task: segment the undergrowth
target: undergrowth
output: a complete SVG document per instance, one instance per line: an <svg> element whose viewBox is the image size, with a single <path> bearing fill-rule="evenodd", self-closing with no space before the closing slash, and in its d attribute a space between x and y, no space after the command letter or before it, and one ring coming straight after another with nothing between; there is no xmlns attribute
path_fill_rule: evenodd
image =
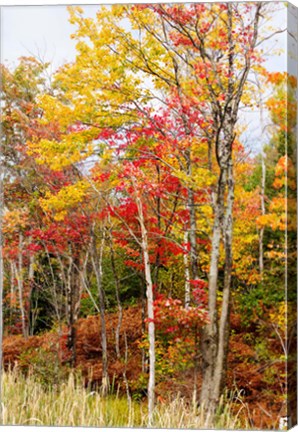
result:
<svg viewBox="0 0 298 432"><path fill-rule="evenodd" d="M78 378L71 374L69 379L56 388L46 389L43 383L31 374L26 377L16 370L3 373L3 387L2 424L7 425L72 426L107 427L146 427L148 419L146 401L138 402L114 395L102 396L98 393L84 387L83 382ZM155 411L154 421L151 427L156 428L184 428L203 429L209 428L226 429L247 428L248 426L239 421L238 414L232 414L231 405L223 399L218 409L218 413L213 425L198 407L189 403L179 396L170 403L157 403Z"/></svg>

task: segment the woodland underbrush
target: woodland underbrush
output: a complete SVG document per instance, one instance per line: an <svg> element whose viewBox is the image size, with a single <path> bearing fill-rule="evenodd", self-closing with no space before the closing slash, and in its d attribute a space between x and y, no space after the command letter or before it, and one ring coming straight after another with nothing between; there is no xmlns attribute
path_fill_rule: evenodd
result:
<svg viewBox="0 0 298 432"><path fill-rule="evenodd" d="M3 373L3 386L2 425L62 426L117 427L146 427L148 422L147 405L144 401L137 402L127 398L114 394L102 397L99 391L93 391L84 385L82 378L71 373L67 379L57 387L46 388L42 382L31 374L26 376L16 369ZM195 405L189 403L183 398L178 395L175 399L168 403L157 403L152 428L185 428L200 429L209 428L226 429L247 428L248 425L239 420L240 411L245 410L244 404L239 410L238 414L233 413L229 402L223 398L218 408L218 412L215 420L212 424L200 408Z"/></svg>
<svg viewBox="0 0 298 432"><path fill-rule="evenodd" d="M72 426L110 426L145 427L147 423L147 390L148 374L142 368L143 355L148 349L141 333L141 309L137 306L124 309L120 338L120 359L115 351L115 331L118 318L117 313L106 314L109 363L109 393L104 398L101 394L102 372L100 333L100 322L97 316L79 319L77 326L76 361L75 368L71 368L68 360L69 354L66 347L67 329L55 329L26 339L19 335L5 337L3 345L5 372L3 378L4 395L3 424L14 424ZM285 361L280 355L280 347L274 333L269 333L267 327L244 326L239 315L233 313L231 319L231 334L228 364L226 395L221 401L215 421L212 425L206 416L193 400L194 388L199 395L201 383L200 372L194 387L194 368L190 352L185 351L186 344L173 344L160 338L156 342L156 407L153 426L159 428L178 428L259 429L264 430L277 429L280 417L284 415L285 403ZM265 331L270 337L264 338ZM130 341L126 350L126 340Z"/></svg>

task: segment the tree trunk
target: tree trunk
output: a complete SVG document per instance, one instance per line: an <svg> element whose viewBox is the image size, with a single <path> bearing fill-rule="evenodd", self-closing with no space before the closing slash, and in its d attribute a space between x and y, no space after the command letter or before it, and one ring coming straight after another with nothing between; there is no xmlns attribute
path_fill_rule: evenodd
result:
<svg viewBox="0 0 298 432"><path fill-rule="evenodd" d="M201 334L202 367L202 384L200 398L200 402L202 406L209 406L212 396L211 396L213 388L213 377L215 361L217 350L217 293L218 271L218 266L220 249L220 226L218 214L215 214L215 218L213 230L211 259L209 275L209 287L208 304L209 318L210 322L202 329Z"/></svg>
<svg viewBox="0 0 298 432"><path fill-rule="evenodd" d="M191 189L188 189L188 204L190 219L190 229L189 233L190 247L190 261L191 265L192 277L195 280L199 278L198 258L197 249L197 238L196 215L194 193Z"/></svg>
<svg viewBox="0 0 298 432"><path fill-rule="evenodd" d="M225 214L225 219L223 227L224 231L223 234L224 238L225 254L224 284L223 291L222 306L218 332L218 348L216 361L214 375L213 400L218 401L225 383L226 367L226 356L228 351L229 337L229 322L230 300L231 275L232 271L232 245L233 223L233 215L234 189L233 166L232 160L230 160L228 165L227 184L228 191L227 196L227 202Z"/></svg>
<svg viewBox="0 0 298 432"><path fill-rule="evenodd" d="M225 379L225 368L229 338L229 319L230 297L232 262L232 233L233 225L232 221L234 196L234 184L232 154L232 148L235 137L234 130L237 120L239 106L251 65L251 57L258 38L258 26L263 3L259 2L256 6L255 15L253 21L253 31L250 43L245 56L245 66L237 83L234 78L235 58L235 41L233 33L233 9L231 3L227 3L227 19L226 23L229 48L228 53L228 62L229 76L226 95L226 103L224 110L213 99L212 108L216 158L220 170L217 187L217 195L213 205L214 218L211 259L209 275L209 298L208 302L210 323L203 329L201 338L203 362L203 376L201 394L201 403L213 414L218 402ZM225 232L223 236L225 257L223 296L221 311L221 315L218 323L217 316L217 299L219 252L222 230ZM204 60L206 54L203 47L200 54ZM225 200L226 187L228 192Z"/></svg>
<svg viewBox="0 0 298 432"><path fill-rule="evenodd" d="M263 141L265 137L264 130L264 125L263 104L262 95L260 85L258 82L259 87L260 99L260 115L261 137L261 143L262 147L261 156L261 167L262 171L261 184L261 213L263 217L266 213L265 204L265 195L266 175L265 154L264 147L264 143ZM264 238L264 227L261 227L259 234L259 269L261 277L262 277L264 269L264 244L263 246Z"/></svg>
<svg viewBox="0 0 298 432"><path fill-rule="evenodd" d="M52 297L52 302L55 312L57 320L59 324L59 329L62 325L63 305L59 303L60 296L58 300L58 293L63 290L58 288L57 285L55 274L51 261L51 258L47 247L45 243L44 246L46 253L49 267L51 275L51 280L49 283L51 293ZM58 253L57 255L57 259L60 266L60 272L61 270L60 276L64 285L64 290L67 290L66 289L66 284L67 286L66 280L64 266Z"/></svg>
<svg viewBox="0 0 298 432"><path fill-rule="evenodd" d="M77 334L76 325L78 318L80 307L81 294L82 290L80 284L79 257L69 255L69 263L67 275L67 313L69 330L68 331L68 347L71 352L70 364L73 368L75 366L76 358L76 338Z"/></svg>
<svg viewBox="0 0 298 432"><path fill-rule="evenodd" d="M67 274L67 284L66 288L67 298L67 313L68 327L68 331L67 346L71 353L70 362L71 367L74 367L76 354L75 353L75 329L74 325L73 302L73 294L74 296L72 284L73 262L73 258L71 255L69 258L69 264Z"/></svg>
<svg viewBox="0 0 298 432"><path fill-rule="evenodd" d="M118 310L118 321L115 333L115 341L116 353L118 360L120 357L120 333L122 321L123 314L122 307L120 299L120 282L117 273L116 265L115 260L115 254L113 244L113 239L111 233L110 236L110 245L111 265L115 283L115 291Z"/></svg>
<svg viewBox="0 0 298 432"><path fill-rule="evenodd" d="M189 187L187 191L187 205L189 213L189 225L190 227L188 236L190 244L190 260L191 274L193 279L195 280L199 278L198 258L197 247L197 232L196 219L195 196L194 191ZM192 165L190 152L187 152L186 158L187 162L187 173L190 178L192 174Z"/></svg>
<svg viewBox="0 0 298 432"><path fill-rule="evenodd" d="M158 250L156 255L155 266L154 279L154 283L157 287L159 283L159 273L161 264L160 263L160 258L161 258L160 254L160 250L159 250L161 245L160 238L158 240ZM161 231L161 197L157 195L156 198L156 204L157 222L157 226L160 231ZM159 164L156 165L157 175L157 179L159 186L160 184L160 168Z"/></svg>
<svg viewBox="0 0 298 432"><path fill-rule="evenodd" d="M211 415L214 412L219 400L225 380L226 357L229 340L229 319L230 297L232 262L232 238L233 220L232 216L234 197L234 189L233 166L231 150L231 135L230 136L230 144L228 140L225 149L229 148L231 151L225 154L224 162L220 168L220 173L218 181L218 185L217 196L214 207L215 213L213 231L211 259L209 277L209 296L208 300L209 316L210 322L202 332L201 341L203 361L203 376L200 400L201 404L210 411ZM220 245L223 234L225 256L224 279L223 294L220 317L218 317L217 292L218 290L218 270L220 251ZM225 204L225 194L227 188L226 207Z"/></svg>
<svg viewBox="0 0 298 432"><path fill-rule="evenodd" d="M266 210L265 209L265 190L266 176L266 172L265 159L264 150L262 150L261 161L262 172L261 185L261 215L265 215ZM261 277L263 275L264 267L264 253L263 249L264 235L264 227L261 227L259 233L259 269Z"/></svg>
<svg viewBox="0 0 298 432"><path fill-rule="evenodd" d="M18 260L18 264L15 268L15 272L18 284L19 298L19 304L21 313L22 333L24 338L28 337L27 329L28 330L26 319L24 300L23 296L24 294L23 272L23 257L22 253L23 245L23 235L20 231L19 236L19 243Z"/></svg>
<svg viewBox="0 0 298 432"><path fill-rule="evenodd" d="M144 337L146 330L146 326L145 322L146 316L146 300L145 295L144 282L143 278L140 279L141 291L141 308L142 328L142 337ZM142 353L142 373L143 373L147 372L148 368L148 357L145 349L143 347L141 351Z"/></svg>
<svg viewBox="0 0 298 432"><path fill-rule="evenodd" d="M197 385L199 368L199 351L198 334L198 330L196 327L195 333L194 348L195 346L194 360L194 364L193 383L193 407L195 408L197 407L198 399L197 393L198 393L197 389Z"/></svg>
<svg viewBox="0 0 298 432"><path fill-rule="evenodd" d="M77 330L76 326L79 315L81 303L82 285L80 281L79 273L80 274L79 268L80 264L80 260L78 256L74 256L74 268L72 274L72 303L73 313L72 311L73 317L73 334L74 354L74 358L73 363L75 366L76 358L76 348Z"/></svg>
<svg viewBox="0 0 298 432"><path fill-rule="evenodd" d="M14 265L12 261L10 261L10 304L9 308L10 312L10 317L9 322L11 327L12 326L13 312L14 308L13 304L13 300L15 295L15 278ZM3 277L2 273L1 276Z"/></svg>
<svg viewBox="0 0 298 432"><path fill-rule="evenodd" d="M97 251L96 238L95 236L92 247L92 260L93 268L95 273L98 291L99 305L100 312L101 332L102 361L102 379L101 394L106 395L109 387L108 364L107 336L106 333L105 310L105 297L103 288L102 277L103 273L102 268L103 250L105 241L105 237L103 236L100 247L99 255Z"/></svg>
<svg viewBox="0 0 298 432"><path fill-rule="evenodd" d="M152 426L155 400L155 332L153 299L153 287L149 255L147 231L145 225L142 202L138 196L136 199L138 209L138 213L142 239L141 244L145 269L145 275L147 290L146 289L147 301L148 329L149 339L149 371L148 394L148 426Z"/></svg>
<svg viewBox="0 0 298 432"><path fill-rule="evenodd" d="M187 187L187 206L189 213L189 221L190 227L189 231L190 251L190 265L191 269L192 277L195 280L199 278L198 258L197 247L197 236L196 219L195 196L194 192L191 187ZM183 99L184 99L180 81L179 64L174 56L172 59L174 68L175 78L178 95L181 107L183 107L184 103ZM184 156L186 164L186 172L188 177L191 178L192 174L192 160L191 149L186 149ZM187 117L182 111L181 116L184 128L185 135L188 137L190 136L190 131L189 122Z"/></svg>
<svg viewBox="0 0 298 432"><path fill-rule="evenodd" d="M190 284L190 276L189 265L188 254L186 253L185 252L183 256L184 262L185 284L185 308L188 309L190 304L190 291L191 293ZM187 229L184 234L184 240L185 248L188 242L188 234Z"/></svg>
<svg viewBox="0 0 298 432"><path fill-rule="evenodd" d="M32 317L31 316L32 304L32 298L34 283L34 261L35 263L34 255L31 255L29 259L29 264L28 281L29 285L28 304L28 318ZM31 335L35 334L34 333L34 330L35 320L28 319L28 326L27 333Z"/></svg>

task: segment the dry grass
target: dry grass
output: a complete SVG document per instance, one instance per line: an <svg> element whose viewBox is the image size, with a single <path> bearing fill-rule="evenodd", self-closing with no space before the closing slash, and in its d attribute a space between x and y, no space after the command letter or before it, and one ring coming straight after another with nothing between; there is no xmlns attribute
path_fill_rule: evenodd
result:
<svg viewBox="0 0 298 432"><path fill-rule="evenodd" d="M16 371L3 373L3 400L2 425L74 426L115 427L147 427L147 410L146 403L130 402L126 399L113 396L103 397L98 393L90 391L71 375L68 381L56 389L48 390L32 376L25 377ZM237 417L231 415L229 404L221 404L216 421L212 424L205 418L200 410L189 405L182 398L178 398L170 404L161 404L157 406L152 427L157 428L183 428L204 429L208 428L229 429L245 428L245 424L240 425Z"/></svg>

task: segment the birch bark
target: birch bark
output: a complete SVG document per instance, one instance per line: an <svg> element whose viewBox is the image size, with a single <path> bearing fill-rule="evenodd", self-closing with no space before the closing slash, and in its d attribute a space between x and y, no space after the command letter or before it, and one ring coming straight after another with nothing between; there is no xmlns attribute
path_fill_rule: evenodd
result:
<svg viewBox="0 0 298 432"><path fill-rule="evenodd" d="M153 287L149 255L148 240L147 229L146 229L141 199L137 196L136 200L138 211L138 217L141 230L141 244L142 250L145 269L145 277L147 289L146 288L147 304L148 327L149 345L149 371L148 394L148 426L152 425L154 411L155 397L155 332L153 299Z"/></svg>

